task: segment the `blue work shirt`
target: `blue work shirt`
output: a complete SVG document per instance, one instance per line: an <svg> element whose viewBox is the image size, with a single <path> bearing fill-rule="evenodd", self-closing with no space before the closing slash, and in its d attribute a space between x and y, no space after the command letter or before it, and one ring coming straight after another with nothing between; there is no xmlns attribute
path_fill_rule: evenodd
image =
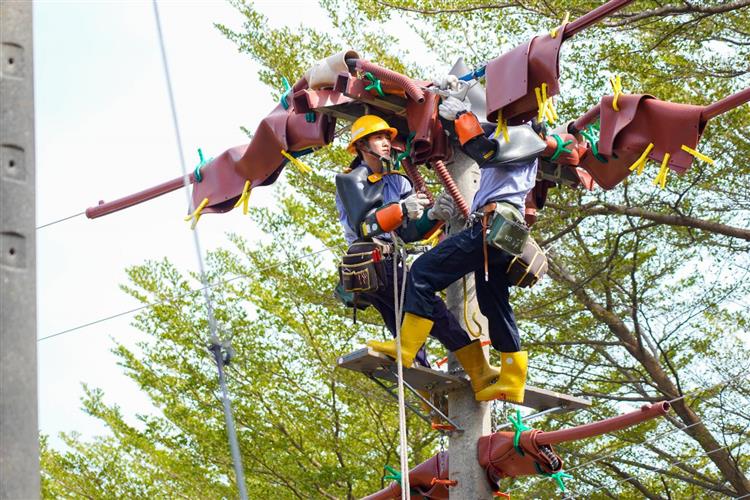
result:
<svg viewBox="0 0 750 500"><path fill-rule="evenodd" d="M517 207L523 215L525 204L525 200L528 193L535 185L537 172L538 160L534 159L527 162L494 166L490 162L481 168L479 188L474 197L471 209L472 213L489 202L504 201L510 203Z"/></svg>
<svg viewBox="0 0 750 500"><path fill-rule="evenodd" d="M383 182L383 206L389 203L397 202L413 194L413 188L411 183L405 176L398 174L386 174L377 182ZM348 244L354 242L358 237L357 229L351 225L337 191L335 199L336 204L339 214L339 219L344 230L344 235ZM372 171L364 161L356 167L363 166L368 167L368 172L372 175ZM378 238L388 239L390 235L383 235ZM363 221L354 221L356 225Z"/></svg>

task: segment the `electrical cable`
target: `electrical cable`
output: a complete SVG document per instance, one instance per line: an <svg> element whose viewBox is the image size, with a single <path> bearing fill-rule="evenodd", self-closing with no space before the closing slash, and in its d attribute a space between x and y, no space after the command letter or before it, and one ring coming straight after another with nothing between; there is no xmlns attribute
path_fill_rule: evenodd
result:
<svg viewBox="0 0 750 500"><path fill-rule="evenodd" d="M398 384L399 421L401 488L401 500L410 500L407 429L403 377L403 369L401 337L401 328L403 301L403 293L399 293L398 278L398 262L401 257L398 236L394 230L391 234L394 247L393 261L394 311L396 330L396 353ZM405 266L402 274L402 284L405 291L406 272ZM402 259L403 265L406 266L406 260Z"/></svg>
<svg viewBox="0 0 750 500"><path fill-rule="evenodd" d="M36 227L35 229L37 230L54 225L85 214L85 211L76 214L70 215L66 217L50 222L41 225Z"/></svg>
<svg viewBox="0 0 750 500"><path fill-rule="evenodd" d="M173 298L162 301L148 303L138 307L109 316L102 318L43 337L38 338L37 342L49 339L113 319L153 307L169 303ZM178 299L196 292L200 292L206 289L210 289L239 279L251 277L248 274L234 276L214 283L211 283L204 287L193 289L178 295ZM327 247L292 259L259 269L258 272L262 272L293 263L317 255L326 251L332 251Z"/></svg>
<svg viewBox="0 0 750 500"><path fill-rule="evenodd" d="M200 277L202 283L210 333L210 346L216 361L224 411L225 421L235 474L236 483L241 500L248 500L244 473L237 435L225 380L223 366L225 362L229 362L231 347L228 339L223 342L218 338L216 320L208 290L208 282L206 277L198 230L194 227L193 238L197 257ZM189 188L190 184L184 156L179 124L162 29L157 0L152 0L162 61L174 130L183 177L186 197L192 214L196 211Z"/></svg>
<svg viewBox="0 0 750 500"><path fill-rule="evenodd" d="M669 463L666 467L663 467L652 472L658 473L667 472L668 469L673 466L682 464L686 464L704 456L708 456L712 454L723 450L729 448L729 446L723 446L712 450L699 454L689 458ZM603 486L587 492L567 497L570 500L584 496L589 496L596 492L614 487L620 484L634 480L636 477L629 477L616 482L610 486Z"/></svg>

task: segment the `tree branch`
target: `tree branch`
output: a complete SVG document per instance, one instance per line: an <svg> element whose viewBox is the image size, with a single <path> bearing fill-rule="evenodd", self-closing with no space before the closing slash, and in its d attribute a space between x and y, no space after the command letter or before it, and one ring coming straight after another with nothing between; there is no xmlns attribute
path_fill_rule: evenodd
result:
<svg viewBox="0 0 750 500"><path fill-rule="evenodd" d="M638 207L629 207L621 205L607 203L603 203L599 206L588 207L584 209L587 214L592 215L624 215L637 217L672 226L689 227L705 231L750 241L750 229L731 226L720 223L682 215L670 215L657 212ZM566 211L569 207L548 203L547 206L556 209Z"/></svg>

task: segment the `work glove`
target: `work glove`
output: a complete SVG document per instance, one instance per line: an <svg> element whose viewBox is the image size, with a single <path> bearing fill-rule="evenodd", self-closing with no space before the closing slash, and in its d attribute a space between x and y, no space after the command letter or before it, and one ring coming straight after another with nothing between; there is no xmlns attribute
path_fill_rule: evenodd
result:
<svg viewBox="0 0 750 500"><path fill-rule="evenodd" d="M409 219L414 220L421 218L425 209L430 203L430 202L426 195L422 193L414 193L401 201L402 208Z"/></svg>
<svg viewBox="0 0 750 500"><path fill-rule="evenodd" d="M433 84L442 90L450 90L454 91L458 90L458 84L459 78L455 75L444 75L444 76L433 78Z"/></svg>
<svg viewBox="0 0 750 500"><path fill-rule="evenodd" d="M454 121L461 114L470 111L470 103L467 101L462 101L455 97L451 96L443 100L438 109L440 116L447 120Z"/></svg>
<svg viewBox="0 0 750 500"><path fill-rule="evenodd" d="M578 142L572 134L563 133L561 134L551 134L546 137L547 148L542 153L542 157L548 158L550 162L558 164L575 166L579 164L580 160Z"/></svg>
<svg viewBox="0 0 750 500"><path fill-rule="evenodd" d="M456 206L454 200L449 194L444 192L439 195L436 199L433 207L428 210L427 215L429 219L434 220L448 221L456 215Z"/></svg>

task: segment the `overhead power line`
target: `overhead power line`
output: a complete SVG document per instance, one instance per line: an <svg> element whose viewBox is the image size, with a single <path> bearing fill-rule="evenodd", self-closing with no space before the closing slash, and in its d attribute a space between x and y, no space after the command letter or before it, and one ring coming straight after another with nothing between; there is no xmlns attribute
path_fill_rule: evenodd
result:
<svg viewBox="0 0 750 500"><path fill-rule="evenodd" d="M124 316L135 313L142 310L168 303L166 300L146 304L129 310L124 311L83 324L52 334L37 339L38 342L56 337ZM262 272L279 267L297 262L330 250L331 249L327 247L316 251L272 265L259 269L258 272ZM178 295L178 298L215 287L240 279L250 277L249 273L242 275L237 275L230 278L203 286Z"/></svg>
<svg viewBox="0 0 750 500"><path fill-rule="evenodd" d="M77 217L85 214L85 211L76 214L70 215L66 217L38 226L35 229L37 230L57 224Z"/></svg>
<svg viewBox="0 0 750 500"><path fill-rule="evenodd" d="M700 453L689 458L676 461L670 463L666 466L652 472L661 473L667 472L672 466L687 464L700 458L711 455L718 452L729 448L729 446L721 446L723 447L716 448L707 452ZM587 497L599 491L606 490L617 486L623 483L635 480L635 477L629 477L616 482L610 486L603 486L587 492L570 496L566 498L573 499L585 496Z"/></svg>

